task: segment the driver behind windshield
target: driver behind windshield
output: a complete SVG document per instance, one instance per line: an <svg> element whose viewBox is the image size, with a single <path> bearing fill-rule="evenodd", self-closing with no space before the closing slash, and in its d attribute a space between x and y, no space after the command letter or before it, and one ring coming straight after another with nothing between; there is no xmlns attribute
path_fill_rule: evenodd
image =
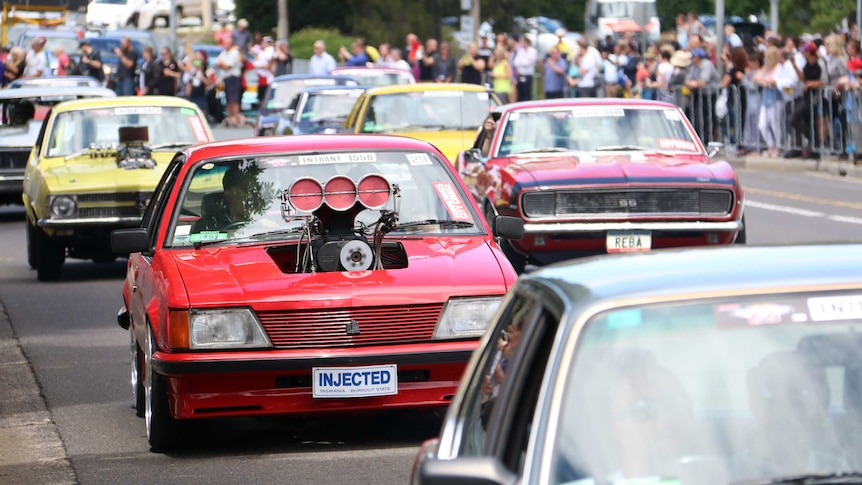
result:
<svg viewBox="0 0 862 485"><path fill-rule="evenodd" d="M204 195L201 204L201 217L193 226L192 232L197 233L204 231L222 231L242 227L252 222L255 217L263 214L270 204L269 200L264 195L267 186L258 179L262 171L255 166L244 162L240 162L229 167L222 178L223 191Z"/></svg>

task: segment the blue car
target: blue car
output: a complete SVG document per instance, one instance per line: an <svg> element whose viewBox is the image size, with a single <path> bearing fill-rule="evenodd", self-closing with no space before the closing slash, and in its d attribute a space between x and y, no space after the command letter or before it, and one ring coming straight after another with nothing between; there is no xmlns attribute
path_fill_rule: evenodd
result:
<svg viewBox="0 0 862 485"><path fill-rule="evenodd" d="M344 121L351 111L356 101L368 88L364 86L328 86L307 88L301 91L297 97L296 107L281 110L274 132L279 135L319 134L323 133L328 134L342 131Z"/></svg>
<svg viewBox="0 0 862 485"><path fill-rule="evenodd" d="M281 112L286 109L296 109L298 99L297 95L306 87L339 85L346 86L357 86L358 82L354 78L346 76L298 74L290 74L277 77L269 84L264 100L259 107L255 131L257 136L262 136L274 134Z"/></svg>

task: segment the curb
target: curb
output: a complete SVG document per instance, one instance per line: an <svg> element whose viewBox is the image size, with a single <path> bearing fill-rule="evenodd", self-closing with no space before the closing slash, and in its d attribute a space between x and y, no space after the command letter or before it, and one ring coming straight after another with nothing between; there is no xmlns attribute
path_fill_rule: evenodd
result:
<svg viewBox="0 0 862 485"><path fill-rule="evenodd" d="M15 335L5 307L0 304L0 386L3 390L0 394L0 484L77 484L74 470L66 455L65 447L43 397L30 364L27 360Z"/></svg>
<svg viewBox="0 0 862 485"><path fill-rule="evenodd" d="M805 159L794 159L770 158L755 156L729 158L724 159L736 169L750 169L776 171L803 172L820 172L842 177L862 178L862 166L858 166L849 161L843 161L832 158L816 159L809 160Z"/></svg>

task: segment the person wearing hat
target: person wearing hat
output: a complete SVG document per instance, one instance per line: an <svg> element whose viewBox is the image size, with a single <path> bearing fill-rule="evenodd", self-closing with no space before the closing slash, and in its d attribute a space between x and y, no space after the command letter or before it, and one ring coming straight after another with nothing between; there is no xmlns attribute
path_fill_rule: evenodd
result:
<svg viewBox="0 0 862 485"><path fill-rule="evenodd" d="M269 85L273 79L273 73L271 69L271 65L275 55L274 39L270 36L263 36L259 48L255 54L253 65L258 78L257 93L259 103L263 102Z"/></svg>
<svg viewBox="0 0 862 485"><path fill-rule="evenodd" d="M41 77L47 74L48 68L48 62L47 55L44 49L46 42L46 38L41 36L31 41L31 49L27 54L23 77L28 78Z"/></svg>
<svg viewBox="0 0 862 485"><path fill-rule="evenodd" d="M560 53L561 57L568 62L571 62L573 50L572 46L565 42L565 36L566 32L565 29L560 28L555 31L555 35L557 36L558 40L556 47Z"/></svg>
<svg viewBox="0 0 862 485"><path fill-rule="evenodd" d="M717 97L717 90L721 82L721 78L705 50L701 48L696 48L691 51L691 65L687 72L684 85L691 91L690 99L694 118L691 119L695 128L704 144L718 139L718 124L714 108Z"/></svg>
<svg viewBox="0 0 862 485"><path fill-rule="evenodd" d="M249 24L244 17L237 22L236 27L231 33L230 37L233 41L233 45L239 47L243 62L250 59L249 52L253 44L253 38L252 33L248 30Z"/></svg>
<svg viewBox="0 0 862 485"><path fill-rule="evenodd" d="M85 39L79 43L79 47L82 53L79 64L79 70L82 75L91 77L104 83L104 74L102 60L99 52L93 48L89 41Z"/></svg>

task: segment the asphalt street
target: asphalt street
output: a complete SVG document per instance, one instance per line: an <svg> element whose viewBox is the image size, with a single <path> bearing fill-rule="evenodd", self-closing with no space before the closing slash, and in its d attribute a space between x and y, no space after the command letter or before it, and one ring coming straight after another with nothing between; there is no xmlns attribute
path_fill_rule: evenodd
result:
<svg viewBox="0 0 862 485"><path fill-rule="evenodd" d="M406 484L420 442L434 433L436 421L429 415L410 413L304 421L279 419L237 419L218 421L211 439L196 444L194 450L168 454L150 453L143 420L135 417L129 388L128 335L116 325L115 314L121 303L120 292L126 261L100 265L70 259L60 282L40 283L26 264L24 212L20 207L0 207L0 332L0 483L163 484L280 483L335 484ZM747 195L746 214L749 244L785 244L807 242L862 241L862 178L772 168L763 170L751 161L738 172ZM251 130L217 130L221 139L251 134Z"/></svg>

